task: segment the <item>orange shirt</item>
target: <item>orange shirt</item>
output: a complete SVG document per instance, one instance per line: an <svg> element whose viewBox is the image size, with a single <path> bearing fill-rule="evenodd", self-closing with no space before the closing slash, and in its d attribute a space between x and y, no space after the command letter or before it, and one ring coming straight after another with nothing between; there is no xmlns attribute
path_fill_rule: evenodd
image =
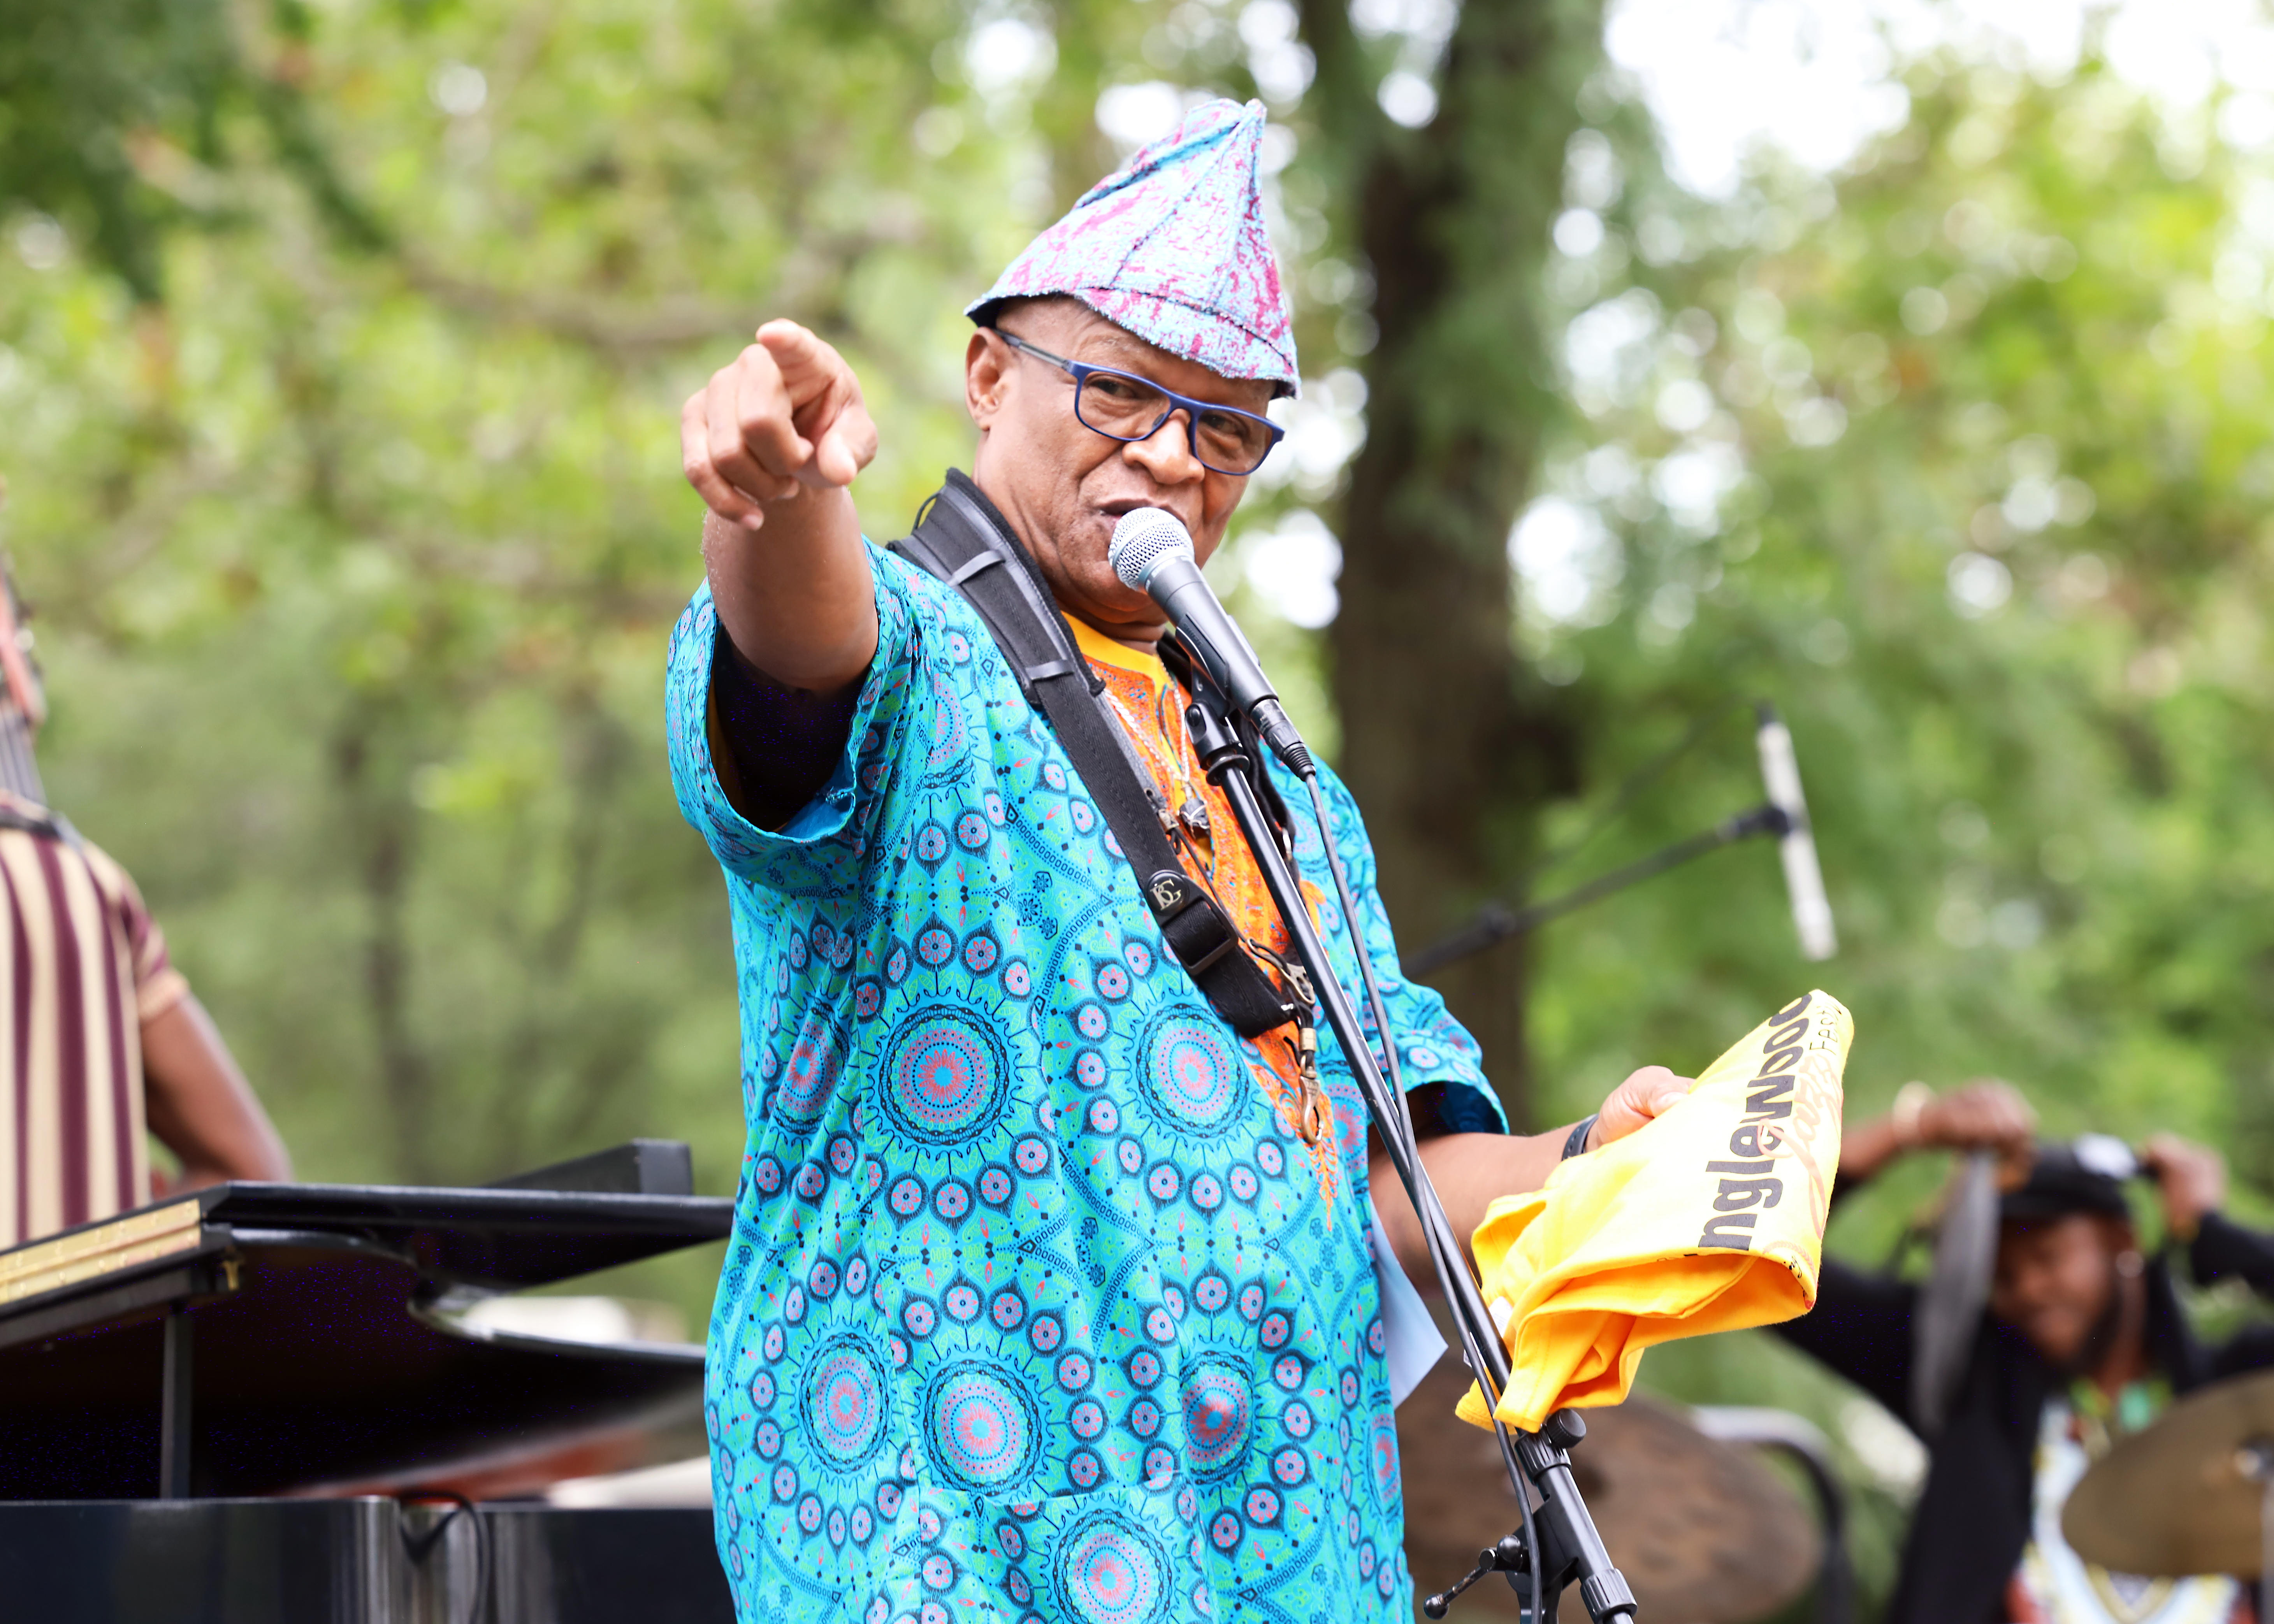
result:
<svg viewBox="0 0 2274 1624"><path fill-rule="evenodd" d="M1239 827L1228 798L1203 775L1182 713L1187 698L1157 657L1132 650L1071 616L1067 618L1081 651L1106 686L1105 698L1168 806L1178 809L1196 799L1206 810L1205 832L1184 823L1184 837L1173 842L1186 871L1209 888L1246 939L1284 958L1292 951L1283 921ZM1263 1063L1259 1074L1290 1131L1301 1135L1307 1100L1319 1090L1315 1078L1306 1078L1296 1026L1291 1023L1254 1041ZM1317 1135L1312 1149L1322 1188L1331 1192L1339 1178L1331 1129ZM1315 914L1316 899L1305 891Z"/></svg>

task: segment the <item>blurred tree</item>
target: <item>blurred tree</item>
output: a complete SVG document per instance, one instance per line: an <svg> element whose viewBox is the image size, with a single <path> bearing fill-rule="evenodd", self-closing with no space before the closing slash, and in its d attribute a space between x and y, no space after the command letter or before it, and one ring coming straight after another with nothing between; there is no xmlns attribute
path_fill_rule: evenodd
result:
<svg viewBox="0 0 2274 1624"><path fill-rule="evenodd" d="M1856 1009L1860 1108L1905 1079L2001 1071L2030 1088L2055 1127L2196 1132L2274 1184L2274 923L2267 631L2274 170L2212 138L2214 111L2160 115L2092 64L2056 85L1951 58L1914 69L1910 124L1830 178L1763 162L1726 202L1674 190L1581 2L1294 8L1283 0L977 7L949 0L396 4L347 0L298 11L0 0L0 472L58 704L46 754L59 802L133 868L316 1177L482 1177L637 1131L689 1136L713 1189L738 1162L734 996L716 871L667 801L658 732L662 636L700 572L674 436L678 402L764 314L809 320L855 357L887 435L858 495L873 533L893 534L969 438L960 406L960 302L1163 112L1204 89L1267 96L1283 132L1275 189L1311 387L1219 572L1323 739L1318 645L1331 641L1345 764L1368 805L1408 940L1581 832L1628 773L1705 718L1704 741L1556 877L1635 855L1758 798L1738 698L1775 698L1797 732L1844 950L1820 969L1796 960L1773 856L1743 847L1606 905L1449 983L1504 1075L1529 1037L1540 1118L1581 1110L1632 1063L1698 1064L1811 979ZM1836 1424L1844 1401L1743 1342L1655 1355L1650 1371L1685 1393L1800 1403ZM1342 618L1324 639L1269 613L1304 509L1334 514L1346 542ZM1844 1212L1836 1241L1879 1257L1936 1177L1921 1166Z"/></svg>
<svg viewBox="0 0 2274 1624"><path fill-rule="evenodd" d="M1881 1109L1901 1081L2006 1075L2031 1094L2052 1132L2178 1131L2225 1147L2248 1181L2237 1202L2262 1212L2274 1177L2274 1086L2264 1034L2274 1013L2274 697L2266 661L2274 457L2267 449L2274 170L2214 137L2218 106L2165 113L2091 60L2059 84L1947 56L1909 71L1910 121L1831 177L1763 158L1734 199L1708 204L1669 186L1616 79L1597 81L1571 158L1548 286L1564 312L1563 382L1576 412L1548 449L1543 490L1516 532L1525 649L1578 707L1591 802L1553 810L1550 841L1575 838L1627 775L1701 722L1705 738L1585 853L1606 868L1759 800L1742 699L1773 698L1794 726L1842 944L1826 966L1799 962L1774 858L1764 845L1728 851L1547 930L1532 995L1540 1070L1578 1111L1600 1079L1644 1059L1697 1066L1801 987L1825 985L1856 1013L1850 1110ZM1652 1377L1687 1396L1803 1407L1841 1432L1875 1507L1867 1569L1885 1578L1902 1439L1846 1395L1766 1348L1739 1342L1654 1354ZM1842 1207L1833 1244L1876 1266L1929 1207L1943 1167L1925 1157Z"/></svg>
<svg viewBox="0 0 2274 1624"><path fill-rule="evenodd" d="M1457 10L1434 91L1407 66L1382 73L1382 52L1367 50L1343 0L1306 0L1303 30L1319 61L1313 100L1344 228L1372 277L1374 341L1363 363L1369 417L1341 506L1342 608L1329 632L1344 772L1367 812L1387 901L1410 949L1451 928L1492 889L1510 883L1532 852L1534 821L1546 801L1571 788L1570 737L1541 686L1520 671L1510 632L1513 605L1505 538L1532 480L1540 440L1555 411L1539 289L1579 85L1600 56L1600 11L1589 0L1469 0ZM1488 1069L1515 1120L1528 1118L1521 957L1513 949L1458 965L1436 981L1484 1049Z"/></svg>
<svg viewBox="0 0 2274 1624"><path fill-rule="evenodd" d="M960 404L960 300L1133 142L1198 94L1269 93L1299 138L1337 132L1285 171L1284 221L1306 350L1323 371L1372 347L1362 279L1333 234L1335 178L1395 163L1442 176L1448 299L1475 299L1512 343L1528 342L1523 283L1540 211L1497 225L1485 194L1510 177L1501 87L1585 47L1579 28L1480 4L1450 53L1444 131L1399 129L1373 110L1386 74L1426 88L1442 37L1381 29L1344 40L1319 93L1284 0L1152 8L1084 0L1023 11L937 0L749 8L708 0L662 14L614 0L448 7L349 2L313 10L15 3L1 50L0 215L16 253L0 269L0 386L24 574L41 598L60 705L49 750L58 797L140 874L312 1169L339 1177L477 1177L629 1131L682 1124L721 1177L735 1163L736 1100L716 1084L734 1019L713 875L666 800L653 736L659 637L696 576L694 503L674 476L676 402L762 318L794 315L855 357L887 436L859 494L875 534L892 534L968 439ZM1457 414L1434 418L1430 455L1470 462L1468 495L1417 518L1449 561L1435 584L1465 612L1464 657L1509 693L1502 531L1520 489L1523 439L1542 407L1522 362L1470 380L1485 440ZM1388 391L1415 390L1458 322L1393 321L1374 357ZM1257 524L1334 499L1340 454L1257 493ZM1303 703L1307 652L1266 624L1261 634ZM1376 815L1397 851L1423 851L1437 835L1409 836L1404 790ZM1355 431L1354 402L1334 387L1325 443ZM1521 163L1557 168L1560 135L1532 132Z"/></svg>
<svg viewBox="0 0 2274 1624"><path fill-rule="evenodd" d="M957 405L957 303L937 287L977 287L1052 203L1046 149L1019 132L1048 56L981 49L960 5L702 7L662 17L642 6L337 7L267 13L119 5L24 8L25 31L0 27L9 94L0 210L13 252L0 267L0 393L21 570L39 599L59 710L47 748L56 798L137 871L314 1177L479 1178L636 1131L688 1134L713 1183L738 1165L733 994L715 871L668 801L656 731L661 635L698 575L694 503L675 477L676 402L765 313L796 315L854 352L894 435L862 493L885 534L966 444ZM322 109L321 151L381 224L355 230L281 134L271 86Z"/></svg>
<svg viewBox="0 0 2274 1624"><path fill-rule="evenodd" d="M2169 121L2093 63L2058 87L1953 61L1915 71L1912 121L1834 180L1768 169L1730 206L1699 206L1637 169L1550 273L1572 310L1564 357L1579 417L1517 541L1532 580L1526 643L1605 726L1587 729L1593 773L1607 783L1718 704L1762 693L1792 716L1842 926L1843 954L1821 972L1859 1011L1861 1092L1995 1071L2032 1086L2057 1123L2249 1137L2264 1116L2268 865L2264 575L2274 459L2267 454L2266 174L2261 163ZM1559 1071L1582 1056L1660 1051L1683 1030L1734 1032L1791 989L1796 968L1772 858L1757 849L1724 855L1559 929L1547 974ZM1751 751L1733 719L1622 831L1629 850L1757 799Z"/></svg>
<svg viewBox="0 0 2274 1624"><path fill-rule="evenodd" d="M222 199L203 179L233 156L228 129L233 116L243 116L264 139L266 153L302 182L343 239L373 246L379 229L343 187L313 129L298 84L308 64L309 14L296 0L274 0L265 66L254 66L240 47L230 8L218 0L0 0L0 211L28 206L86 235L95 255L147 304L161 296L161 242L167 226L214 216Z"/></svg>

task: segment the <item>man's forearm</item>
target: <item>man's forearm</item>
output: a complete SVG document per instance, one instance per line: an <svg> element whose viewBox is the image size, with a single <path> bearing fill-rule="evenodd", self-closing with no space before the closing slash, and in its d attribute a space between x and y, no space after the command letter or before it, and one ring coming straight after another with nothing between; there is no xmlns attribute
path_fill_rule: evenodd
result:
<svg viewBox="0 0 2274 1624"><path fill-rule="evenodd" d="M1853 1127L1843 1127L1838 1175L1843 1180L1857 1184L1870 1179L1910 1147L1905 1143L1891 1116L1883 1116Z"/></svg>
<svg viewBox="0 0 2274 1624"><path fill-rule="evenodd" d="M1457 1238L1465 1246L1495 1198L1540 1189L1559 1162L1571 1127L1568 1124L1540 1135L1517 1136L1490 1133L1449 1134L1424 1141L1419 1150ZM1398 1260L1417 1288L1433 1297L1440 1292L1435 1271L1414 1208L1387 1154L1377 1150L1371 1158L1369 1174L1373 1200Z"/></svg>
<svg viewBox="0 0 2274 1624"><path fill-rule="evenodd" d="M1898 1094L1895 1110L1870 1120L1844 1125L1838 1174L1842 1187L1851 1188L1871 1178L1890 1163L1916 1150L1994 1151L2005 1161L2008 1186L2024 1177L2033 1154L2034 1113L2018 1092L1995 1079L1981 1079L1938 1096L1920 1084L1909 1085Z"/></svg>
<svg viewBox="0 0 2274 1624"><path fill-rule="evenodd" d="M878 639L872 578L851 496L842 489L808 490L786 501L767 504L764 527L756 532L706 513L703 541L706 567L719 620L734 647L751 665L787 687L828 695L860 680L874 659Z"/></svg>
<svg viewBox="0 0 2274 1624"><path fill-rule="evenodd" d="M208 1015L194 996L188 996L141 1026L147 1126L181 1161L184 1187L231 1179L282 1180L290 1177L290 1163L282 1142Z"/></svg>

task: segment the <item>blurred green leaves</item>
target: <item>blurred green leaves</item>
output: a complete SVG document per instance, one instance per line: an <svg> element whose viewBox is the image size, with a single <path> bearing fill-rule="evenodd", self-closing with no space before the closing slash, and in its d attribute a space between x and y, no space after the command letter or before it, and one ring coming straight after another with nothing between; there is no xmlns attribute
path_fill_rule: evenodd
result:
<svg viewBox="0 0 2274 1624"><path fill-rule="evenodd" d="M19 227L19 246L35 261L61 252L61 229L82 233L98 259L124 281L139 302L162 297L162 242L168 228L188 222L219 223L241 206L221 174L255 150L299 184L341 241L370 249L383 241L380 228L341 181L301 92L309 70L310 13L296 0L274 0L253 49L240 37L250 11L219 0L6 0L0 4L0 208L31 207L47 217Z"/></svg>
<svg viewBox="0 0 2274 1624"><path fill-rule="evenodd" d="M295 11L12 2L0 40L11 87L57 52L110 87L65 109L8 90L5 117L48 145L1 138L0 456L5 531L33 598L57 710L44 750L57 801L135 872L312 1177L478 1179L637 1132L692 1138L707 1188L731 1185L742 1141L731 959L717 871L670 801L659 727L664 638L700 575L697 502L677 474L679 405L771 315L805 320L849 354L886 436L857 493L872 534L893 535L970 440L961 402L962 307L1035 230L1119 156L1097 113L1108 86L1173 109L1201 84L1253 94L1239 6L970 5L946 0L403 4L336 0ZM1324 368L1366 290L1344 260L1301 302L1309 353ZM137 222L132 251L109 249L78 168L101 158ZM1345 444L1254 503L1258 522L1329 495ZM1290 232L1329 252L1322 187L1289 171ZM1306 635L1263 626L1326 737ZM1299 94L1291 12L1259 34ZM368 230L346 226L331 199L352 197ZM1322 432L1330 442L1354 428L1354 400ZM303 146L273 116L290 103Z"/></svg>
<svg viewBox="0 0 2274 1624"><path fill-rule="evenodd" d="M1912 1075L1943 1084L2000 1072L2028 1088L2055 1130L2171 1128L2225 1144L2262 1184L2274 1181L2274 1092L2264 1060L2274 951L2267 618L2270 523L2267 170L2215 144L2186 148L2157 110L2091 64L2058 86L1942 59L1912 71L1913 121L1834 181L1766 166L1734 203L1706 207L1653 181L1646 136L1619 137L1629 184L1596 214L1601 234L1550 270L1573 312L1566 372L1585 425L1566 440L1529 531L1527 647L1595 715L1591 775L1606 786L1725 694L1773 697L1793 721L1842 934L1842 957L1816 970L1796 961L1769 853L1741 850L1557 929L1543 957L1541 1038L1573 1109L1631 1059L1695 1063L1809 979L1846 998L1859 1019L1851 1092L1866 1107ZM1631 823L1606 862L1757 799L1748 741L1736 726Z"/></svg>
<svg viewBox="0 0 2274 1624"><path fill-rule="evenodd" d="M892 535L969 440L960 402L960 306L1118 152L1100 110L1177 104L1188 87L1267 95L1294 146L1275 184L1308 371L1304 425L1247 513L1255 560L1321 551L1300 512L1333 506L1368 397L1356 369L1389 331L1352 234L1352 152L1322 138L1325 90L1354 121L1389 71L1431 72L1450 11L1361 6L1346 56L1314 63L1279 0L965 5L945 0L641 0L259 7L0 0L0 473L57 706L45 755L60 805L132 868L313 1177L481 1178L638 1131L692 1138L706 1188L725 1188L739 1159L734 997L717 872L668 800L659 727L662 639L698 576L696 501L676 475L679 403L770 314L809 321L853 357L886 437L858 495L872 533ZM1912 121L1837 177L1764 165L1728 203L1689 198L1660 173L1647 117L1610 73L1580 90L1544 277L1561 354L1519 376L1446 340L1445 365L1539 399L1555 429L1516 544L1517 647L1569 722L1586 793L1546 811L1551 848L1695 718L1739 696L1775 699L1797 735L1844 952L1820 968L1798 960L1769 850L1745 846L1553 927L1533 946L1527 1018L1545 1118L1585 1111L1634 1063L1696 1065L1811 981L1856 1010L1855 1099L1869 1107L1908 1078L2012 1077L2058 1127L2193 1132L2274 1184L2274 675L2269 675L2274 169L2174 125L2093 65L2056 86L1943 59L1911 71ZM1736 717L1556 883L1688 834L1758 799L1750 739ZM1842 1217L1838 1243L1876 1258L1934 1184L1922 1166ZM1260 617L1256 639L1325 738L1318 636ZM1772 1367L1717 1350L1662 1367L1703 1397ZM1407 85L1365 139L1406 142L1421 102ZM1216 573L1261 608L1238 536Z"/></svg>
<svg viewBox="0 0 2274 1624"><path fill-rule="evenodd" d="M670 802L659 728L663 636L700 575L696 502L677 477L678 403L769 314L807 320L853 354L892 434L861 492L877 534L891 534L967 443L959 405L960 304L1054 201L1035 145L989 133L1026 103L961 84L969 16L957 5L698 4L403 8L345 3L307 11L19 4L0 25L9 135L0 141L0 393L11 541L36 607L57 710L45 748L56 800L134 870L312 1177L481 1178L639 1131L693 1138L708 1186L730 1184L740 1158L733 985L717 872ZM281 85L307 117L308 147L383 226L348 232L275 114ZM937 109L927 142L911 150L910 122Z"/></svg>

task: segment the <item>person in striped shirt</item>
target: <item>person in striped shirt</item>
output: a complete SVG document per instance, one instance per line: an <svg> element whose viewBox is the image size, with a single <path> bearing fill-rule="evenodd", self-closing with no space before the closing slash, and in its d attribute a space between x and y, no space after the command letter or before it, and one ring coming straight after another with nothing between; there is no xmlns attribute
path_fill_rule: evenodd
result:
<svg viewBox="0 0 2274 1624"><path fill-rule="evenodd" d="M210 1018L169 960L163 936L126 871L46 807L32 747L44 704L10 578L0 591L0 1250L139 1207L161 1194L229 1179L284 1179L291 1170L283 1145ZM153 1135L178 1160L171 1177L153 1169L147 1139Z"/></svg>

